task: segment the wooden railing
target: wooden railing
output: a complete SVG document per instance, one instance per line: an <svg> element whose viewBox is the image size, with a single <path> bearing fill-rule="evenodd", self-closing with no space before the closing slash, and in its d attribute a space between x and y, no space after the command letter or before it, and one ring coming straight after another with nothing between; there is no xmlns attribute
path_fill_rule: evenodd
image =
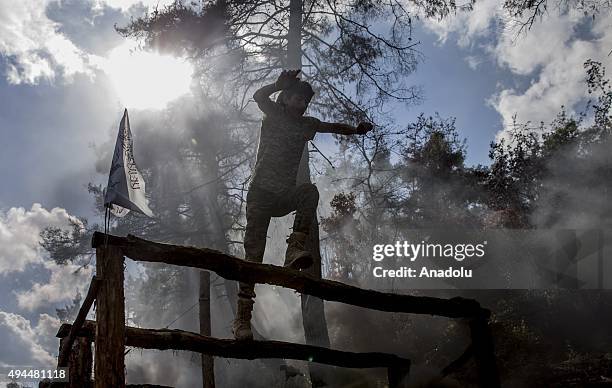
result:
<svg viewBox="0 0 612 388"><path fill-rule="evenodd" d="M213 338L185 331L164 329L145 329L125 326L124 289L124 256L139 261L158 262L213 271L224 278L244 282L269 284L285 287L329 301L335 301L381 311L423 314L466 319L469 325L472 339L471 344L461 356L442 371L442 375L451 373L473 357L476 363L480 387L495 388L500 386L494 354L493 343L488 323L490 312L473 300L461 298L443 299L430 297L395 294L363 289L334 281L319 279L292 269L272 265L252 263L212 249L179 246L152 242L131 236L119 237L95 232L91 245L96 249L96 276L73 325L62 325L57 337L63 338L60 349L59 366L70 365L71 381L68 387L87 386L90 381L79 381L87 372L78 368L87 368L87 363L77 361L70 353L86 354L91 341L95 342L94 388L121 388L126 387L124 369L125 346L153 349L186 350L219 357L249 359L272 358L303 360L342 367L359 368L387 368L390 388L404 387L408 379L410 360L386 353L354 353L313 346L275 341L239 341ZM95 296L97 303L96 322L84 320Z"/></svg>

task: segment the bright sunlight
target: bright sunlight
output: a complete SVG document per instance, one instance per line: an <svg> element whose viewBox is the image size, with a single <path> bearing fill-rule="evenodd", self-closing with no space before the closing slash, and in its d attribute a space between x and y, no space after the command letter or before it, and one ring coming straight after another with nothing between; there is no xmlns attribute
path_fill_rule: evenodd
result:
<svg viewBox="0 0 612 388"><path fill-rule="evenodd" d="M135 49L133 44L127 43L112 50L105 67L106 72L111 80L121 102L126 108L141 109L162 109L171 101L189 92L190 83L193 72L192 64L183 59Z"/></svg>

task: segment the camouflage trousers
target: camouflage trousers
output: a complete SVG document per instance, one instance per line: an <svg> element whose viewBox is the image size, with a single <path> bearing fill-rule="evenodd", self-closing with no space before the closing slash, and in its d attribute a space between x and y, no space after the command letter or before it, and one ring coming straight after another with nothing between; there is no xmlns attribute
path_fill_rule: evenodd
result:
<svg viewBox="0 0 612 388"><path fill-rule="evenodd" d="M294 187L277 194L266 191L257 187L251 187L247 195L246 208L246 229L244 238L245 260L259 263L263 261L266 243L267 233L271 217L282 217L296 210L293 231L298 232L309 233L312 223L315 218L320 193L314 184L306 183ZM254 284L240 282L238 297L245 299L251 299L255 297Z"/></svg>

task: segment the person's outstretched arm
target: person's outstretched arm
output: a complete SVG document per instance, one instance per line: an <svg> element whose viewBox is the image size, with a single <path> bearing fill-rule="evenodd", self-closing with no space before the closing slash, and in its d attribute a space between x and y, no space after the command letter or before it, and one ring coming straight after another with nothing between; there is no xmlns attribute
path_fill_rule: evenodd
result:
<svg viewBox="0 0 612 388"><path fill-rule="evenodd" d="M348 124L338 123L334 123L322 122L318 125L317 132L326 133L333 133L337 134L344 135L365 134L371 130L372 130L373 126L371 123L364 122L360 123L357 127L352 126Z"/></svg>
<svg viewBox="0 0 612 388"><path fill-rule="evenodd" d="M298 81L297 75L299 74L300 70L284 70L278 78L275 83L266 85L257 90L254 94L253 97L261 111L268 115L273 115L278 112L280 108L277 103L271 100L270 96L274 93L288 88Z"/></svg>

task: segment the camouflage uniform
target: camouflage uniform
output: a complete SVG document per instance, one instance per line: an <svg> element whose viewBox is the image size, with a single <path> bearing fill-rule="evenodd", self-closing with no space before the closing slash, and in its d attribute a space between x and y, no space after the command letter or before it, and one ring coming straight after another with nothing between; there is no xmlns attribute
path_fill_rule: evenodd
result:
<svg viewBox="0 0 612 388"><path fill-rule="evenodd" d="M305 116L299 117L291 116L282 105L267 98L258 101L258 105L265 114L262 124L255 168L247 197L246 210L247 225L244 238L245 260L261 263L264 255L267 231L271 217L282 217L296 210L293 232L308 233L315 217L319 196L316 186L309 183L296 186L296 179L302 154L307 141L312 140L320 123L318 119ZM255 297L254 284L240 283L239 298L250 299Z"/></svg>

